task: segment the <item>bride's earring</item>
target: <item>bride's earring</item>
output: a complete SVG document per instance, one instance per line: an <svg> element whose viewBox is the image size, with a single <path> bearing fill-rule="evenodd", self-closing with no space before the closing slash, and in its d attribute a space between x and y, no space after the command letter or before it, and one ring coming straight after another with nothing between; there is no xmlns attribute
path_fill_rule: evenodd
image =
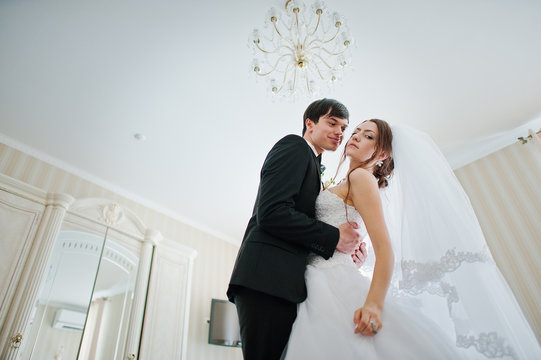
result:
<svg viewBox="0 0 541 360"><path fill-rule="evenodd" d="M376 162L376 164L379 168L380 167L383 165L383 161L381 160L380 160Z"/></svg>

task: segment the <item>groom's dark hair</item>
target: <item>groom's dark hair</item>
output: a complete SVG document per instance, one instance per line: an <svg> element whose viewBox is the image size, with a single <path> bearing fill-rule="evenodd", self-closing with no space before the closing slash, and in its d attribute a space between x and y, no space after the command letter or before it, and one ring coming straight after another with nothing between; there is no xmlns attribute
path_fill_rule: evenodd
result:
<svg viewBox="0 0 541 360"><path fill-rule="evenodd" d="M323 98L315 101L310 104L305 111L303 118L303 128L302 135L304 136L306 129L306 119L310 118L314 123L318 123L320 116L325 115L329 113L329 116L336 117L343 119L349 119L349 112L347 108L341 103L336 100L332 99Z"/></svg>

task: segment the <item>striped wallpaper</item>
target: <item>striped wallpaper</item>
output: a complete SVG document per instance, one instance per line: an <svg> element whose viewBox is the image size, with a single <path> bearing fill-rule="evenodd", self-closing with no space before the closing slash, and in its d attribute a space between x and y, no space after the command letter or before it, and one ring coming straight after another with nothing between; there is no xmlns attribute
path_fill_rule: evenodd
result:
<svg viewBox="0 0 541 360"><path fill-rule="evenodd" d="M227 286L237 252L238 247L213 235L185 224L180 221L160 213L93 183L0 142L0 172L13 178L35 186L50 192L59 192L69 194L77 199L90 197L105 198L113 200L135 212L148 228L155 229L161 232L164 237L195 249L198 253L194 263L190 317L187 352L187 359L208 359L219 360L242 359L242 354L240 348L230 348L212 345L208 345L208 325L206 321L209 317L212 298L224 299Z"/></svg>
<svg viewBox="0 0 541 360"><path fill-rule="evenodd" d="M475 210L489 246L495 260L514 293L525 315L541 343L541 175L541 140L534 139L525 144L518 142L456 170L455 173L465 189Z"/></svg>

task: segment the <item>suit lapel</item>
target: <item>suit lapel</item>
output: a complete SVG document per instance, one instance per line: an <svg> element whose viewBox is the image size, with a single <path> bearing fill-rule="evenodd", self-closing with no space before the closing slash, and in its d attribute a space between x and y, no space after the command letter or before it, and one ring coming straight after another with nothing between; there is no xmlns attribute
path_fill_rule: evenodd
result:
<svg viewBox="0 0 541 360"><path fill-rule="evenodd" d="M317 190L321 190L322 186L321 179L321 165L320 160L321 158L318 159L312 152L314 165L317 180L317 184L319 184L319 189Z"/></svg>
<svg viewBox="0 0 541 360"><path fill-rule="evenodd" d="M312 156L311 158L314 171L313 169L314 176L316 180L316 184L319 186L317 190L318 194L322 188L321 175L321 171L320 162L311 147L306 142L307 151L309 151Z"/></svg>

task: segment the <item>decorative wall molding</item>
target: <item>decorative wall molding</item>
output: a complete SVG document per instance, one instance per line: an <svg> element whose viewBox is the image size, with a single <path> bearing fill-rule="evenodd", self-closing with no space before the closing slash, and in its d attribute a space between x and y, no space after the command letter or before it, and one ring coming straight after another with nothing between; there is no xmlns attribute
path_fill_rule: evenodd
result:
<svg viewBox="0 0 541 360"><path fill-rule="evenodd" d="M84 198L76 201L70 208L70 212L102 224L118 231L124 232L134 237L140 241L144 241L148 230L146 226L138 216L134 212L120 204L109 199L97 198Z"/></svg>
<svg viewBox="0 0 541 360"><path fill-rule="evenodd" d="M40 204L46 205L47 192L43 190L31 185L8 176L0 172L0 189Z"/></svg>

